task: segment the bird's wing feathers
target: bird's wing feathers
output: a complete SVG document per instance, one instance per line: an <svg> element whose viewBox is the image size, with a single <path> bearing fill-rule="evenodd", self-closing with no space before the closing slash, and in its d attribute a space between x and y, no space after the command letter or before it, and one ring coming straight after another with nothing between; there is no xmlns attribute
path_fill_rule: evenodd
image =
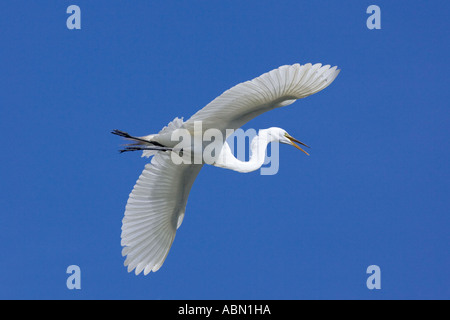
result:
<svg viewBox="0 0 450 320"><path fill-rule="evenodd" d="M175 236L176 231L183 219L188 196L193 183L203 165L174 164L169 153L159 153L152 158L151 164L147 164L130 195L128 200L124 217L122 223L121 243L124 247L122 252L123 256L127 256L125 263L130 273L134 268L136 274L142 273L147 274L151 271L157 271L163 263L169 251Z"/></svg>
<svg viewBox="0 0 450 320"><path fill-rule="evenodd" d="M306 97L319 91L325 88L334 81L340 71L335 67L331 68L329 65L315 64L316 65L307 64L303 65L296 64L288 66L283 66L262 75L252 80L241 83L226 91L192 116L189 120L184 123L185 128L192 130L195 121L202 121L202 129L215 128L225 132L226 129L237 129L255 117L265 112L278 107L289 105L298 99Z"/></svg>

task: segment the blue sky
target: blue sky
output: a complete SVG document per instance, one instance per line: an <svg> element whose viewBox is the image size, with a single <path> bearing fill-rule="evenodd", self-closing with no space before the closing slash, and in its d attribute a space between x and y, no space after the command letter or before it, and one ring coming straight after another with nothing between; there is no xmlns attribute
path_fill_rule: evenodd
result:
<svg viewBox="0 0 450 320"><path fill-rule="evenodd" d="M450 299L449 214L449 71L448 1L142 1L4 1L0 21L0 106L1 150L0 291L1 299ZM127 197L147 161L136 154L117 154L122 141L109 133L116 128L140 135L156 132L178 115L187 118L232 85L251 79L279 66L299 62L337 65L343 70L334 83L323 92L254 119L245 128L266 128L277 125L312 146L310 158L285 144L280 146L280 171L275 175L243 174L206 166L193 186L183 223L162 269L145 277L127 273L121 256L120 226ZM81 290L66 289L66 267L75 264L81 268ZM73 3L81 7L81 30L66 29L67 7ZM381 290L366 289L366 268L377 264L381 270ZM381 30L368 30L366 8L373 3L381 8Z"/></svg>

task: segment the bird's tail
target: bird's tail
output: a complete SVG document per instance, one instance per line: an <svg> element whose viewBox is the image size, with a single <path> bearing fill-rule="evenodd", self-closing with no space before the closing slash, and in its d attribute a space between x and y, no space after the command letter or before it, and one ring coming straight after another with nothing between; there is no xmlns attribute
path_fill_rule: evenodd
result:
<svg viewBox="0 0 450 320"><path fill-rule="evenodd" d="M171 138L172 133L177 129L181 128L183 124L183 118L179 118L177 117L166 126L157 134L153 134L145 136L139 137L132 136L126 132L118 130L113 130L112 133L116 135L120 136L126 139L133 141L133 143L127 144L125 148L119 151L122 153L129 151L143 151L142 157L150 157L162 151L172 151Z"/></svg>
<svg viewBox="0 0 450 320"><path fill-rule="evenodd" d="M143 154L148 157L153 155L160 151L171 151L172 149L164 146L157 142L151 140L154 135L151 135L140 137L131 136L129 133L120 130L114 129L111 133L135 142L128 144L127 143L123 149L119 150L120 153L132 151L149 151Z"/></svg>

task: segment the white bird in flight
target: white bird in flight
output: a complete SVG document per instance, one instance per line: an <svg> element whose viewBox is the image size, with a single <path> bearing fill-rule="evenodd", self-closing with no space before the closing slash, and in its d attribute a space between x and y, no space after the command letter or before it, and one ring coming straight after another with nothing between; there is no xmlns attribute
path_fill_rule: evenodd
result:
<svg viewBox="0 0 450 320"><path fill-rule="evenodd" d="M241 83L224 92L186 121L176 118L158 133L142 137L134 137L123 131L115 130L111 132L135 142L121 151L143 151L143 156L152 157L151 163L147 164L129 196L122 224L121 243L123 247L122 255L126 257L124 265L128 267L128 272L135 270L136 276L142 272L146 275L151 271L156 272L164 263L175 237L176 231L183 221L188 196L193 183L205 162L199 164L191 163L175 164L171 156L172 152L182 153L183 149L175 149L179 141L173 141L172 137L177 130L186 130L193 134L195 122L201 121L203 131L210 129L219 129L225 139L233 132L226 129L237 129L255 117L270 110L292 104L298 99L304 98L324 89L334 81L341 70L329 65L315 64L302 65L298 64L282 66L252 80ZM249 161L241 161L235 158L227 142L224 140L219 153L212 165L241 172L248 172L257 170L263 165L267 146L270 142L278 142L294 146L306 153L297 143L307 146L292 137L282 128L271 128L259 131L252 141Z"/></svg>

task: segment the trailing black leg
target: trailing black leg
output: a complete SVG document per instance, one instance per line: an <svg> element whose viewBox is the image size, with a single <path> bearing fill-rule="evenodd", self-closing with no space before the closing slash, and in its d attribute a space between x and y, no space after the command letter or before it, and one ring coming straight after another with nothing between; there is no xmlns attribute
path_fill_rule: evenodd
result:
<svg viewBox="0 0 450 320"><path fill-rule="evenodd" d="M130 146L125 148L118 151L121 153L133 151L142 151L146 150L161 151L165 152L166 151L172 151L172 148L163 147L153 146Z"/></svg>
<svg viewBox="0 0 450 320"><path fill-rule="evenodd" d="M163 148L167 148L165 146L155 141L151 141L143 139L139 137L131 136L129 133L116 129L111 132L111 133L122 137L130 140L137 141L137 143L135 144L131 144L129 145L143 144L161 147Z"/></svg>

